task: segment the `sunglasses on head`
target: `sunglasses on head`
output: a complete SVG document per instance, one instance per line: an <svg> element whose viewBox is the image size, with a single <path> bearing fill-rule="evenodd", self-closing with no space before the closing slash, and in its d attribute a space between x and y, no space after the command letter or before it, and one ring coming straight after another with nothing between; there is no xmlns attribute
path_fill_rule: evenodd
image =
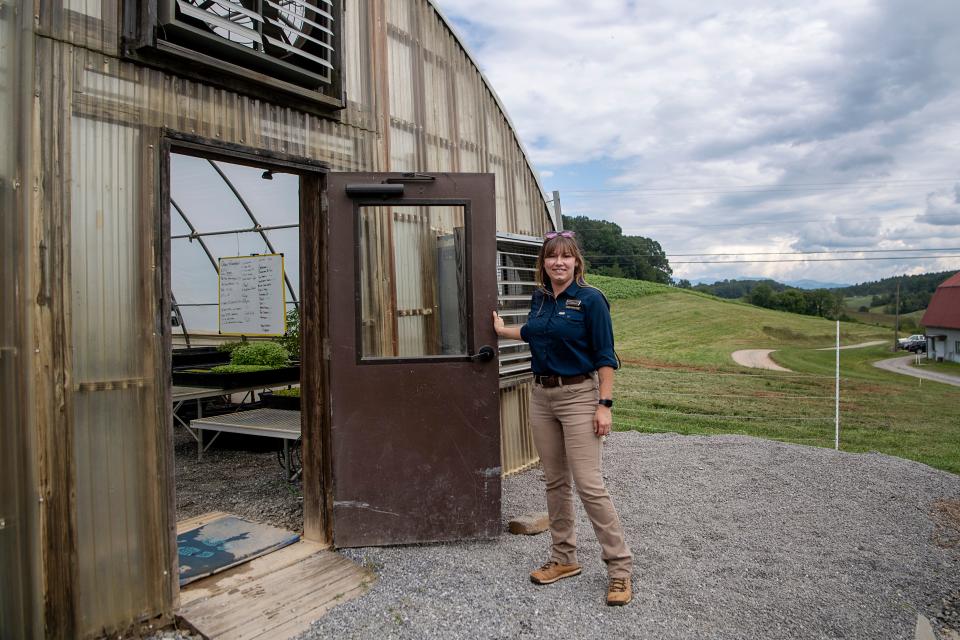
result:
<svg viewBox="0 0 960 640"><path fill-rule="evenodd" d="M546 233L544 237L548 240L557 237L572 238L576 235L574 231L565 230L563 231L551 231Z"/></svg>

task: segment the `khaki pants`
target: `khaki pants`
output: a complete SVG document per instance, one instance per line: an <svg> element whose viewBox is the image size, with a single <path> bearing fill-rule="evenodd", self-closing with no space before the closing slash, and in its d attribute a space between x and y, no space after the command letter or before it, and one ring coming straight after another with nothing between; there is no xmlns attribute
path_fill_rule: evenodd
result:
<svg viewBox="0 0 960 640"><path fill-rule="evenodd" d="M576 527L571 480L576 484L577 491L592 524L611 578L627 578L631 576L633 560L632 554L626 543L621 523L604 484L601 469L602 439L595 434L593 422L599 393L596 380L592 378L578 384L548 388L534 383L530 414L534 440L540 455L546 481L546 495L552 540L551 559L564 564L576 564Z"/></svg>

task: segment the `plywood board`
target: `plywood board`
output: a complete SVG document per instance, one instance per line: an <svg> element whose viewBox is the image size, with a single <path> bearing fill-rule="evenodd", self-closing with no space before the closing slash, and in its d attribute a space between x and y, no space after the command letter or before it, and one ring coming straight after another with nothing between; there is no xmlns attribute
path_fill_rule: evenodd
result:
<svg viewBox="0 0 960 640"><path fill-rule="evenodd" d="M179 570L179 580L181 585L209 576L294 543L299 539L299 534L278 527L250 521L231 515L227 515L177 535Z"/></svg>

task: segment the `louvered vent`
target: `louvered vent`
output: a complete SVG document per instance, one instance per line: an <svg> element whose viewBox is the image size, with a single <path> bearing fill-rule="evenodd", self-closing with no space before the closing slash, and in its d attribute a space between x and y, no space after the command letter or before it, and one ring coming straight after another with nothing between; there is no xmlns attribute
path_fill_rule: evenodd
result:
<svg viewBox="0 0 960 640"><path fill-rule="evenodd" d="M337 70L337 34L339 13L338 4L331 0L160 0L158 38L262 73L320 91L334 83Z"/></svg>
<svg viewBox="0 0 960 640"><path fill-rule="evenodd" d="M535 279L537 254L542 243L542 239L498 233L497 244L497 273L499 313L507 325L521 325L525 323L530 309L531 296L536 287ZM528 345L523 341L500 338L499 343L500 365L500 377L504 378L524 375L531 373L530 354Z"/></svg>

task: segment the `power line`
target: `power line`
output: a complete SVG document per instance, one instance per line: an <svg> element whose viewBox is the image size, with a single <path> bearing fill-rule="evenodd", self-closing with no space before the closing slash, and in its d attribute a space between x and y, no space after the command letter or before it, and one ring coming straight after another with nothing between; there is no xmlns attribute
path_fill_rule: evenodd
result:
<svg viewBox="0 0 960 640"><path fill-rule="evenodd" d="M831 255L868 253L872 254L881 253L905 253L930 252L960 252L960 248L950 247L919 247L910 249L868 249L862 248L839 250L801 251L774 251L770 252L758 251L747 251L732 253L713 253L709 252L681 253L666 252L661 254L644 253L622 254L595 254L583 253L584 257L634 258L677 257L720 257L727 256L732 257L762 255L760 256L775 255ZM537 256L524 256L534 258Z"/></svg>
<svg viewBox="0 0 960 640"><path fill-rule="evenodd" d="M805 251L761 252L717 253L666 253L666 257L705 256L736 256L759 255L804 255L827 254L864 253L883 253L906 252L935 251L960 251L960 248L942 247L944 248L930 247L922 247L911 249L853 249L839 250ZM653 258L654 254L643 254Z"/></svg>
<svg viewBox="0 0 960 640"><path fill-rule="evenodd" d="M813 222L835 222L841 220L861 220L878 219L882 221L907 218L917 218L920 214L881 215L869 213L861 216L839 216L816 218L794 218L778 220L762 220L727 223L718 223L708 224L687 221L659 222L643 223L647 227L685 227L708 228L723 228L746 227L762 225L780 225ZM960 220L954 223L949 221L955 217L951 214L942 214L938 216L927 216L931 219L943 219L941 226L960 226ZM591 228L587 227L572 229L578 233L607 231L608 227L599 226ZM660 216L664 214L657 212L651 212L644 214L636 214L635 217L644 216Z"/></svg>
<svg viewBox="0 0 960 640"><path fill-rule="evenodd" d="M679 264L726 264L749 263L779 263L802 262L821 262L854 261L897 260L922 260L952 258L960 258L960 254L952 255L914 256L888 256L866 257L830 258L811 258L789 259L778 259L774 260L768 259L742 260L710 261L671 261L670 265Z"/></svg>
<svg viewBox="0 0 960 640"><path fill-rule="evenodd" d="M698 187L640 187L617 189L612 188L602 189L573 189L561 191L562 195L577 194L627 194L631 193L652 194L650 193L685 195L733 194L744 193L775 193L779 192L849 190L880 186L917 186L956 183L959 178L918 179L848 182L799 183L787 185L725 185Z"/></svg>
<svg viewBox="0 0 960 640"><path fill-rule="evenodd" d="M949 254L951 255L909 256L885 256L863 257L828 258L769 259L710 260L670 261L670 265L683 264L727 264L750 263L770 263L815 262L860 261L899 260L923 260L953 258L960 258L960 254ZM584 258L590 259L605 258L610 259L623 258L654 257L652 256L626 255L584 254Z"/></svg>

